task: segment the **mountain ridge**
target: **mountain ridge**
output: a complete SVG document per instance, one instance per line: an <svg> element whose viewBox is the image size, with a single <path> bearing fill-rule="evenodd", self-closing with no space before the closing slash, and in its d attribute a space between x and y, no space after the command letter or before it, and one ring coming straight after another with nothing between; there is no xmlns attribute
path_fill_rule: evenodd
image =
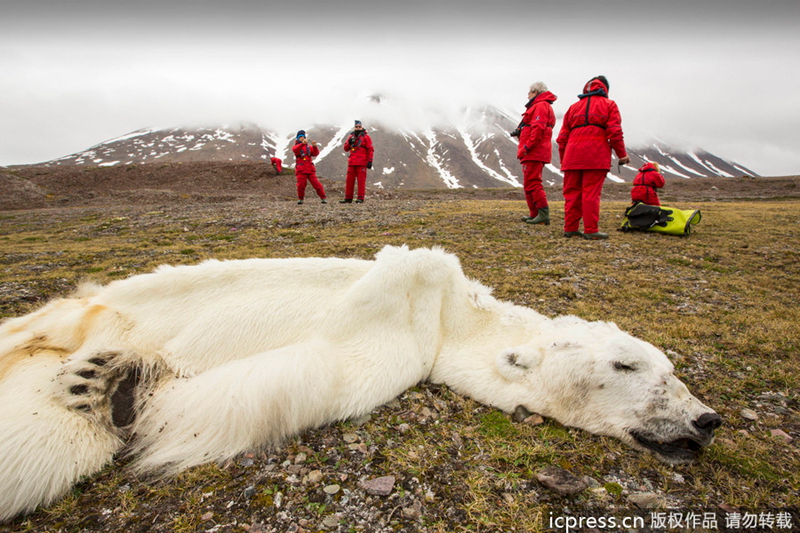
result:
<svg viewBox="0 0 800 533"><path fill-rule="evenodd" d="M380 122L365 123L376 147L374 167L368 178L372 186L387 188L449 188L522 187L522 169L516 158L517 140L509 135L516 125L510 115L491 107L467 110L461 124L452 124L415 130L385 127ZM292 167L294 158L291 152L294 136L254 124L233 126L156 128L138 130L97 144L86 150L37 164L43 166L85 165L101 167L136 164L217 161L268 161L274 155L284 161L284 166ZM678 150L659 141L641 147L629 142L630 165L621 168L614 164L607 178L612 181L630 182L636 174L636 169L647 161L657 161L667 179L689 179L697 177L760 177L754 171L704 150ZM337 181L343 180L347 164L342 145L351 128L319 124L305 128L310 139L320 143L320 154L315 160L319 176ZM553 144L553 162L545 167L542 178L547 185L561 184L557 147Z"/></svg>

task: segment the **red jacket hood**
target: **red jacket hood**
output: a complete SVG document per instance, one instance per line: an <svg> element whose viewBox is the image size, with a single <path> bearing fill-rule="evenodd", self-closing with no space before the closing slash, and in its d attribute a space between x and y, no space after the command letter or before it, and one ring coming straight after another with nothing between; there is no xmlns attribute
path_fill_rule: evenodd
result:
<svg viewBox="0 0 800 533"><path fill-rule="evenodd" d="M540 102L546 102L552 104L558 97L549 91L546 91L529 100L525 106L526 110L530 110L533 105ZM525 113L522 114L525 115Z"/></svg>
<svg viewBox="0 0 800 533"><path fill-rule="evenodd" d="M557 100L557 96L553 94L553 93L549 91L545 91L534 98L533 102L535 103L541 101L545 101L551 104Z"/></svg>
<svg viewBox="0 0 800 533"><path fill-rule="evenodd" d="M653 164L654 163L648 162L638 169L639 172L653 171L657 171L657 170Z"/></svg>
<svg viewBox="0 0 800 533"><path fill-rule="evenodd" d="M585 84L583 91L584 94L594 91L599 89L604 91L608 95L609 91L608 87L599 79L593 79Z"/></svg>

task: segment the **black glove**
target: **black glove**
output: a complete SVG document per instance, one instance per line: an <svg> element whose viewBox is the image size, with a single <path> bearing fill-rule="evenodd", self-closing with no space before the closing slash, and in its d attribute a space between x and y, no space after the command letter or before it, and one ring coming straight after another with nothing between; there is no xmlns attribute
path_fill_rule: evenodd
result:
<svg viewBox="0 0 800 533"><path fill-rule="evenodd" d="M370 160L367 164L367 169L372 169L373 167L373 162L371 161Z"/></svg>

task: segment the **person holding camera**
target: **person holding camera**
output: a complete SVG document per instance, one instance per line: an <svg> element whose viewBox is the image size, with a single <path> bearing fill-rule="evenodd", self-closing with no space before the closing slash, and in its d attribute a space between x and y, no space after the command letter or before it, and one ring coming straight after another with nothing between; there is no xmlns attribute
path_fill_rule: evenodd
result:
<svg viewBox="0 0 800 533"><path fill-rule="evenodd" d="M542 182L542 174L544 165L551 162L552 152L552 130L556 123L555 114L552 108L552 103L558 98L549 91L544 83L540 81L531 85L528 94L529 100L525 106L526 110L523 114L521 123L511 136L519 136L519 143L517 156L522 165L523 173L523 187L526 201L529 211L529 216L523 217L523 221L530 224L550 224L549 207L546 194Z"/></svg>
<svg viewBox="0 0 800 533"><path fill-rule="evenodd" d="M371 138L367 133L360 120L355 120L354 129L347 139L344 144L344 151L349 153L348 158L348 166L345 185L345 198L339 203L352 203L356 180L358 184L358 194L356 199L356 203L364 203L365 195L367 173L367 169L372 169L374 150Z"/></svg>
<svg viewBox="0 0 800 533"><path fill-rule="evenodd" d="M316 175L316 168L313 162L313 158L319 154L319 149L316 141L309 141L304 130L298 130L296 137L296 142L292 149L296 159L296 165L295 170L297 186L298 204L303 204L307 182L310 182L323 204L327 203L325 190Z"/></svg>
<svg viewBox="0 0 800 533"><path fill-rule="evenodd" d="M596 76L586 83L578 101L567 110L557 140L563 178L563 192L565 204L564 237L581 236L587 240L607 239L609 234L599 232L600 197L607 172L610 168L612 149L616 154L621 165L630 162L624 142L620 113L616 103L608 98L609 84L605 76ZM581 218L583 222L584 234L579 231Z"/></svg>

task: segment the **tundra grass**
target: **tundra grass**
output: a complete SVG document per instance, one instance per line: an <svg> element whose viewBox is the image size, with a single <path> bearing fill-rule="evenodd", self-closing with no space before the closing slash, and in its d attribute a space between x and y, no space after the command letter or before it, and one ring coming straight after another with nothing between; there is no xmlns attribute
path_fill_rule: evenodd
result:
<svg viewBox="0 0 800 533"><path fill-rule="evenodd" d="M608 320L663 349L674 362L678 376L725 420L714 443L694 465L669 466L608 438L590 435L549 420L535 426L515 422L507 415L454 394L445 387L423 385L373 413L364 426L341 424L308 432L278 449L254 455L255 465L244 468L237 463L199 467L167 481L137 480L121 462L82 483L63 501L2 527L0 531L98 531L106 529L153 531L249 530L257 525L318 531L323 517L337 515L340 531L543 531L551 513L636 512L627 495L651 491L663 498L661 507L695 512L735 508L762 513L800 505L800 309L799 204L798 200L699 203L703 218L690 237L615 232L626 204L612 201L602 205L601 228L612 235L608 241L586 241L562 237L563 205L552 203L553 225L532 227L519 221L525 209L522 201L464 199L459 201L377 200L358 206L270 203L263 205L85 209L14 211L0 215L0 317L18 316L71 291L84 279L104 283L151 270L160 264L193 264L209 258L328 256L370 258L385 245L439 246L458 255L467 274L494 288L496 297L531 307L548 316L574 314L590 320ZM575 496L559 496L536 482L536 471L553 464L591 481L590 488ZM332 496L287 470L284 463L302 449L326 478L319 485L336 482L344 491ZM365 496L359 486L361 478L394 475L398 481L390 497ZM340 438L349 431L360 435L362 447L350 449ZM742 417L743 410L754 411L758 419ZM422 512L405 512L418 501Z"/></svg>

